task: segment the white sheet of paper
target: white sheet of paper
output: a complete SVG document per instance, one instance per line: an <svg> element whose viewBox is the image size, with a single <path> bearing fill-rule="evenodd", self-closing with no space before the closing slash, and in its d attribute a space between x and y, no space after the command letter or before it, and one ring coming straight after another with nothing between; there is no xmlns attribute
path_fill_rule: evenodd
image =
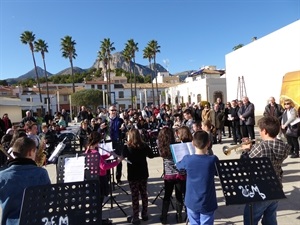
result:
<svg viewBox="0 0 300 225"><path fill-rule="evenodd" d="M101 149L102 148L110 152L115 150L113 148L112 142L101 142L97 145L100 147L99 150L99 154L102 155L109 155L109 153ZM114 159L114 156L111 156L107 159L110 160Z"/></svg>
<svg viewBox="0 0 300 225"><path fill-rule="evenodd" d="M85 163L85 157L83 156L78 156L80 157L75 157L65 158L64 180L65 183L72 182L80 181L84 181Z"/></svg>
<svg viewBox="0 0 300 225"><path fill-rule="evenodd" d="M290 123L292 126L300 122L300 117L298 117Z"/></svg>

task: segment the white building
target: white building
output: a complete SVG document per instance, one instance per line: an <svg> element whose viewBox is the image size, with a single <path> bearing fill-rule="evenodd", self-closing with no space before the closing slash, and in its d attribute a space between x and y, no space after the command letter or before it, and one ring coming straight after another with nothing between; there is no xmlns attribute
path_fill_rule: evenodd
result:
<svg viewBox="0 0 300 225"><path fill-rule="evenodd" d="M157 82L158 84L167 83L171 83L176 84L174 83L179 83L179 77L177 76L170 76L169 72L168 71L166 72L158 72L157 75ZM156 80L155 77L152 81L152 83L156 84Z"/></svg>
<svg viewBox="0 0 300 225"><path fill-rule="evenodd" d="M250 101L255 104L255 108L256 116L262 115L268 99L270 96L274 96L277 102L279 102L283 76L289 72L300 70L300 20L296 21L266 36L262 37L239 49L230 53L225 56L226 62L227 96L229 100L236 99L237 97L237 90L238 78L243 76L246 89L246 93ZM298 90L300 93L300 86Z"/></svg>
<svg viewBox="0 0 300 225"><path fill-rule="evenodd" d="M198 103L202 101L207 101L213 104L219 96L223 102L227 101L226 88L226 80L224 77L220 77L226 72L223 70L217 70L215 66L207 66L202 68L198 71L192 73L185 79L185 83L180 83L175 86L169 88L165 90L167 97L168 101L167 102L172 105L184 103Z"/></svg>
<svg viewBox="0 0 300 225"><path fill-rule="evenodd" d="M213 104L219 96L223 102L227 101L226 92L226 78L220 78L219 74L214 77L205 77L201 79L197 78L195 81L186 83L179 84L176 86L171 87L165 90L168 97L172 105L183 103L198 103L202 101L207 101Z"/></svg>
<svg viewBox="0 0 300 225"><path fill-rule="evenodd" d="M162 102L166 101L165 89L177 85L173 83L158 83L158 97L156 93L156 85L157 84L153 83L154 91L154 102L153 97L152 84L148 83L137 83L136 85L137 95L131 95L131 84L127 82L127 78L120 76L111 76L111 92L110 96L113 104L114 103L119 107L123 109L130 108L132 107L131 102L136 100L136 107L141 108L146 105L156 104L158 99ZM102 91L107 92L107 82L103 80L96 79L91 81L86 81L85 85L85 89L97 89ZM133 94L134 92L134 83L132 83ZM99 106L106 107L108 106L104 104ZM104 102L106 101L104 98Z"/></svg>

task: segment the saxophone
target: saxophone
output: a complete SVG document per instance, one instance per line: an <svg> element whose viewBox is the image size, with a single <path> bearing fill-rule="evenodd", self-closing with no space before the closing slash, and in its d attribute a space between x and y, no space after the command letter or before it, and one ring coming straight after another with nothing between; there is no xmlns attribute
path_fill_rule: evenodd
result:
<svg viewBox="0 0 300 225"><path fill-rule="evenodd" d="M40 138L39 147L36 153L35 161L37 165L37 166L41 167L45 165L46 163L46 157L47 155L45 151L45 145L46 147L45 141L45 137Z"/></svg>

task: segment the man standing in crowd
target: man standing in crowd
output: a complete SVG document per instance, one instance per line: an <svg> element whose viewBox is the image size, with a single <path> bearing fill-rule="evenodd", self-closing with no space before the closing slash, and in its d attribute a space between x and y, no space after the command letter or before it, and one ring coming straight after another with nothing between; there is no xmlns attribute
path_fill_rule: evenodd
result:
<svg viewBox="0 0 300 225"><path fill-rule="evenodd" d="M32 116L30 111L26 111L26 116L22 119L20 123L20 127L24 128L22 127L24 127L26 122L30 121L34 123L35 123L37 122L35 118Z"/></svg>
<svg viewBox="0 0 300 225"><path fill-rule="evenodd" d="M278 135L280 128L280 121L276 118L271 116L267 116L262 118L258 122L259 131L262 139L260 143L253 145L250 150L250 145L243 145L243 149L249 153L244 155L244 157L257 158L266 157L270 158L272 164L276 174L281 184L282 182L282 174L283 176L282 165L283 161L287 158L290 147L291 148L288 144L283 142L282 140L279 140L275 137ZM253 224L257 224L262 216L262 224L267 225L277 225L276 213L278 205L278 200L272 200L270 201L265 201L257 202L250 204L246 204L244 211L244 225L250 225L251 223L250 207L252 207Z"/></svg>
<svg viewBox="0 0 300 225"><path fill-rule="evenodd" d="M66 124L66 127L68 127L68 122L69 124L70 117L68 113L65 109L62 109L61 115L62 115Z"/></svg>
<svg viewBox="0 0 300 225"><path fill-rule="evenodd" d="M116 154L121 155L122 155L123 151L123 138L125 130L125 127L124 120L120 118L117 114L117 111L116 106L112 105L109 108L108 128L107 132L108 132L113 144L113 149L115 149ZM116 176L117 184L122 184L121 180L122 170L122 163L119 163L116 170Z"/></svg>
<svg viewBox="0 0 300 225"><path fill-rule="evenodd" d="M211 120L212 124L214 127L214 143L217 143L222 144L222 131L224 127L225 115L224 110L222 110L219 108L219 104L216 102L213 107L214 107L213 112L212 110L210 117L211 115Z"/></svg>
<svg viewBox="0 0 300 225"><path fill-rule="evenodd" d="M232 129L233 143L230 144L235 145L239 142L240 144L241 142L241 138L240 125L240 121L238 113L239 109L239 107L237 101L238 100L232 100L231 103L231 107L229 111L229 116L228 118L231 122Z"/></svg>
<svg viewBox="0 0 300 225"><path fill-rule="evenodd" d="M276 103L274 97L270 97L269 99L269 103L265 108L263 115L266 116L274 116L280 120L278 121L281 121L284 110L282 106L281 105Z"/></svg>
<svg viewBox="0 0 300 225"><path fill-rule="evenodd" d="M255 138L254 128L255 122L255 115L254 110L255 112L255 107L253 103L250 102L248 97L244 97L242 98L243 104L242 108L241 106L238 113L239 115L241 128L242 136L244 139L246 137L247 139L250 135L250 137L253 141Z"/></svg>
<svg viewBox="0 0 300 225"><path fill-rule="evenodd" d="M85 106L81 106L81 110L78 114L77 117L77 121L80 122L85 120L86 118L88 121L88 113Z"/></svg>

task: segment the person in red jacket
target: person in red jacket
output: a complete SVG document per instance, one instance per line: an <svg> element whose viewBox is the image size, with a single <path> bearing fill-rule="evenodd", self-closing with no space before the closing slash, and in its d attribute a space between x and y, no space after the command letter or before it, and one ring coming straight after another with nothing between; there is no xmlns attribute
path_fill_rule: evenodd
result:
<svg viewBox="0 0 300 225"><path fill-rule="evenodd" d="M99 154L100 156L99 165L99 170L100 190L100 205L102 205L105 196L108 196L109 192L109 185L108 180L107 171L114 167L115 167L124 159L121 157L119 157L114 160L110 162L106 161L110 156L110 154L101 155L100 154L98 149L98 145L99 143L102 139L101 135L97 131L93 131L90 135L88 141L87 148L85 152L86 154L90 154L95 153ZM109 220L103 220L102 218L102 224L104 224Z"/></svg>

